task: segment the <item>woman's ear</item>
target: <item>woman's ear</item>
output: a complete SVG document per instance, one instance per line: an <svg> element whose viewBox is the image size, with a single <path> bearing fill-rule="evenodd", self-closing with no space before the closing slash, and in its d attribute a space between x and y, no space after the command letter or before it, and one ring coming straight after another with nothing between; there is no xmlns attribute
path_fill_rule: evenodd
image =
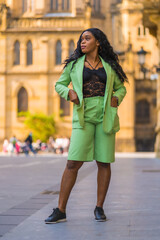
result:
<svg viewBox="0 0 160 240"><path fill-rule="evenodd" d="M100 44L98 40L97 39L96 44L99 48Z"/></svg>

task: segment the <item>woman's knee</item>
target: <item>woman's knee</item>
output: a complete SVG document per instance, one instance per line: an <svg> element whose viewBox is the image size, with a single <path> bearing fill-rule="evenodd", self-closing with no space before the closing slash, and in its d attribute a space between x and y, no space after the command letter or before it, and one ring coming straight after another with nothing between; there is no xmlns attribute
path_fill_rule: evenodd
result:
<svg viewBox="0 0 160 240"><path fill-rule="evenodd" d="M97 166L99 167L106 168L110 168L110 163L106 163L100 162L97 161Z"/></svg>
<svg viewBox="0 0 160 240"><path fill-rule="evenodd" d="M75 170L76 171L77 170L82 166L83 162L77 161L68 160L67 163L67 169L71 170Z"/></svg>

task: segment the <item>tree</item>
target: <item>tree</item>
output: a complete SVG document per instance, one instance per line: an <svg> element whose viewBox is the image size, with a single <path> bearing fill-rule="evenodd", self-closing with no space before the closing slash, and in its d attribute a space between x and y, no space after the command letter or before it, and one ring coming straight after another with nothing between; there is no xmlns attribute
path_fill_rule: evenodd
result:
<svg viewBox="0 0 160 240"><path fill-rule="evenodd" d="M52 115L48 116L42 113L38 113L32 114L29 112L21 112L20 111L19 116L25 116L24 124L28 127L27 128L31 130L33 134L33 139L35 140L39 139L44 142L46 142L51 135L52 137L55 133L55 124L54 115Z"/></svg>

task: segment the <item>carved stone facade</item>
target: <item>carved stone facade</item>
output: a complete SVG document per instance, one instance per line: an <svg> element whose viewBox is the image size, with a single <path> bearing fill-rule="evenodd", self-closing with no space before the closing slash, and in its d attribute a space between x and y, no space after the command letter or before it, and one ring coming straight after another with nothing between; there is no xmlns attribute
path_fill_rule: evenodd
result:
<svg viewBox="0 0 160 240"><path fill-rule="evenodd" d="M142 1L144 9L143 21L145 26L148 27L150 32L157 40L158 51L159 57L160 59L160 0L144 0ZM157 72L159 73L157 81L157 115L156 134L156 139L155 150L157 157L159 157L160 159L160 61L159 59L159 64L157 67Z"/></svg>
<svg viewBox="0 0 160 240"><path fill-rule="evenodd" d="M121 63L128 76L130 84L126 85L128 92L121 107L120 111L121 127L121 131L117 135L117 150L132 151L154 151L156 117L156 107L155 103L156 95L156 78L153 82L150 79L152 72L148 72L143 80L143 74L140 70L137 53L142 47L147 51L146 58L146 67L150 69L159 62L157 42L155 38L149 34L149 29L144 27L143 22L143 5L140 1L128 0L119 1L117 0L111 5L112 25L112 44L119 54ZM150 118L149 118L148 122L143 121L143 116L140 111L140 109L144 111L144 115L147 114L142 104L144 101L147 104ZM147 91L148 87L150 88L150 92ZM142 119L139 121L140 115Z"/></svg>
<svg viewBox="0 0 160 240"><path fill-rule="evenodd" d="M119 109L121 131L117 133L117 138L116 149L119 151L136 151L136 144L137 130L135 121L136 103L142 95L141 101L147 99L147 94L144 96L137 85L137 79L141 80L141 84L145 86L147 81L153 89L152 96L155 92L154 87L155 82L151 82L148 77L146 82L142 81L142 77L139 71L138 61L136 52L143 46L145 50L149 52L147 59L148 67L158 63L158 57L156 54L157 47L155 38L149 34L148 29L144 31L143 20L143 5L137 1L131 0L66 0L0 0L0 101L0 142L2 143L5 138L9 138L14 135L23 140L29 131L24 128L23 118L18 116L18 109L27 109L31 112L42 112L46 114L55 114L57 125L58 134L62 135L71 136L72 103L67 103L61 99L55 91L54 86L60 75L63 67L60 63L68 56L75 46L81 32L85 29L91 27L97 27L101 29L105 32L114 48L120 55L120 60L129 79L130 84L126 84L128 92L126 97ZM23 99L23 97L28 100L27 105L20 104L20 99ZM155 125L155 119L151 119L150 125ZM62 115L60 108L64 109ZM145 132L142 133L144 139ZM154 47L155 51L151 52ZM60 116L63 115L63 120Z"/></svg>

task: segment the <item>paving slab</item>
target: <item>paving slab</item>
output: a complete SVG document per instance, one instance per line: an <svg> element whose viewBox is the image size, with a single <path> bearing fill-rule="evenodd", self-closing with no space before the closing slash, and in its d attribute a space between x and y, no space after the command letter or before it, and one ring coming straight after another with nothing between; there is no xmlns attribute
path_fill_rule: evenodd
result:
<svg viewBox="0 0 160 240"><path fill-rule="evenodd" d="M97 240L101 239L114 240L159 240L160 232L160 190L159 192L160 175L157 170L160 169L160 160L155 158L129 158L122 157L124 158L117 158L116 163L112 164L112 175L110 187L104 207L108 220L108 221L101 223L95 221L93 212L96 202L96 167L94 163L90 164L94 166L89 172L85 171L78 180L72 192L68 203L67 212L67 222L56 224L45 224L44 220L51 212L53 207L57 207L58 195L53 195L53 200L46 204L40 209L20 223L20 224L0 238L3 240L46 240L44 239L55 240ZM39 204L38 200L35 204ZM81 178L83 174L85 177Z"/></svg>
<svg viewBox="0 0 160 240"><path fill-rule="evenodd" d="M18 225L14 224L7 224L9 225L5 224L0 224L0 237L4 237L2 236L7 232L8 232L12 229Z"/></svg>

